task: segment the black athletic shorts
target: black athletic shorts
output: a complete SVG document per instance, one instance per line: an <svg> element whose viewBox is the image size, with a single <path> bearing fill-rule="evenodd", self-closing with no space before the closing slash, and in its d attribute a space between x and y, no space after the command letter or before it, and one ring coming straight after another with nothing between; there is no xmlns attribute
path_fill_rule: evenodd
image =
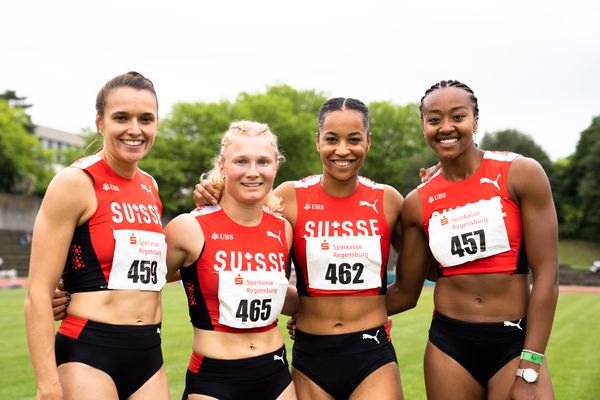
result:
<svg viewBox="0 0 600 400"><path fill-rule="evenodd" d="M293 350L292 367L305 375L335 399L347 399L366 377L379 368L391 362L397 363L395 351L385 327L381 326L363 331L336 335L315 335L296 330Z"/></svg>
<svg viewBox="0 0 600 400"><path fill-rule="evenodd" d="M55 351L57 365L72 362L84 363L107 373L115 383L120 399L125 399L135 392L162 367L163 361L161 349L160 324L139 326L106 324L67 315L61 324L55 338Z"/></svg>
<svg viewBox="0 0 600 400"><path fill-rule="evenodd" d="M221 400L275 400L292 382L284 346L273 352L250 358L231 360L225 360L209 358L196 353L192 354L186 374L186 386L182 399L186 400L189 393L211 396Z"/></svg>
<svg viewBox="0 0 600 400"><path fill-rule="evenodd" d="M483 386L487 387L488 382L496 372L512 359L520 355L524 344L526 324L526 317L519 320L488 323L473 323L454 319L435 311L429 332L429 341L460 364Z"/></svg>

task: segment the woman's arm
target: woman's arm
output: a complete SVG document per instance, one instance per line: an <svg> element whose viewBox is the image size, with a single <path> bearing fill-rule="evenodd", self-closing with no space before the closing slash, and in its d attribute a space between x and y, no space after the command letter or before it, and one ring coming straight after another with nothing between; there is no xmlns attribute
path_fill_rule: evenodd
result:
<svg viewBox="0 0 600 400"><path fill-rule="evenodd" d="M281 313L285 315L291 316L295 315L298 311L299 305L299 301L296 287L288 284L285 301ZM291 224L286 219L285 224L286 239L288 246L288 258L286 261L286 277L290 278L291 270L291 256L293 237L293 230Z"/></svg>
<svg viewBox="0 0 600 400"><path fill-rule="evenodd" d="M171 282L176 279L180 267L188 266L197 260L204 245L204 236L201 227L194 217L190 214L181 214L169 222L165 228L165 237L167 245L167 281Z"/></svg>
<svg viewBox="0 0 600 400"><path fill-rule="evenodd" d="M50 184L43 200L34 225L27 291L25 299L25 317L29 351L36 379L40 398L62 398L62 389L60 385L55 358L54 337L54 328L52 302L54 292L64 268L73 234L76 227L90 218L97 206L93 183L84 171L72 168L67 168L57 175Z"/></svg>
<svg viewBox="0 0 600 400"><path fill-rule="evenodd" d="M528 349L544 354L551 330L558 297L558 224L549 181L542 167L535 160L527 158L518 158L512 162L508 175L508 183L511 194L520 204L524 243L529 264L532 272L533 280L527 314L527 330L524 347Z"/></svg>
<svg viewBox="0 0 600 400"><path fill-rule="evenodd" d="M401 214L402 226L402 244L399 252L396 270L396 280L388 288L386 295L386 307L389 316L406 310L415 307L423 286L424 281L432 259L427 240L423 231L420 199L417 191L413 190L406 198L403 205Z"/></svg>

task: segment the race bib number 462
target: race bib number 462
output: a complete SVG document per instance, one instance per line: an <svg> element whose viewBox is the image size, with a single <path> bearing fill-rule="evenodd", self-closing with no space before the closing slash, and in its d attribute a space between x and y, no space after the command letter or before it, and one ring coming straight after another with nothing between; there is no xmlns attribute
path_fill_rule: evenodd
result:
<svg viewBox="0 0 600 400"><path fill-rule="evenodd" d="M334 237L310 237L306 238L307 267L309 283L312 288L324 290L363 290L381 287L381 268L382 260L379 236L336 236Z"/></svg>

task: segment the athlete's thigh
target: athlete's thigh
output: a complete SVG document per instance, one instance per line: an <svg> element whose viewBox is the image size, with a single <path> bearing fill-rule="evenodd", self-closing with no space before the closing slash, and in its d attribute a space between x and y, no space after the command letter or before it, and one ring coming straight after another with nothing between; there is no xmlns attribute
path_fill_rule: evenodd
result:
<svg viewBox="0 0 600 400"><path fill-rule="evenodd" d="M350 397L351 400L368 400L372 399L385 400L403 400L403 395L399 370L398 366L395 362L391 362L382 366L366 377L354 391Z"/></svg>
<svg viewBox="0 0 600 400"><path fill-rule="evenodd" d="M111 377L103 371L83 363L73 362L69 362L58 366L59 377L63 391L65 400L74 400L113 399L118 400L118 395L116 387Z"/></svg>
<svg viewBox="0 0 600 400"><path fill-rule="evenodd" d="M428 341L425 353L424 366L426 391L428 400L481 400L486 398L485 390L466 369L455 360Z"/></svg>
<svg viewBox="0 0 600 400"><path fill-rule="evenodd" d="M152 400L169 400L169 390L166 373L163 365L159 370L136 391L128 398L131 400L143 400L147 399Z"/></svg>
<svg viewBox="0 0 600 400"><path fill-rule="evenodd" d="M488 400L503 400L507 399L511 388L516 379L522 379L520 378L516 378L515 374L518 367L520 357L516 357L508 363L491 378L488 387ZM553 387L546 362L544 362L540 369L539 381L536 384L539 391L540 398L546 400L550 400L554 398Z"/></svg>
<svg viewBox="0 0 600 400"><path fill-rule="evenodd" d="M278 397L277 400L295 400L298 398L297 397L294 384L292 381L286 388Z"/></svg>
<svg viewBox="0 0 600 400"><path fill-rule="evenodd" d="M319 386L308 377L299 371L292 367L291 373L297 397L298 400L336 400L326 392Z"/></svg>

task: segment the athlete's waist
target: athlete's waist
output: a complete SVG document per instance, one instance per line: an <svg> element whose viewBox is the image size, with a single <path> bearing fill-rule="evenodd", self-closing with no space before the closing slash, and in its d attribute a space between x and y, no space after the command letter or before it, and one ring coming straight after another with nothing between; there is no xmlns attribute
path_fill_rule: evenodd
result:
<svg viewBox="0 0 600 400"><path fill-rule="evenodd" d="M487 274L483 275L461 275L439 278L437 281L434 293L434 303L437 310L446 315L453 318L473 322L485 322L509 320L520 318L526 314L527 310L530 289L526 275Z"/></svg>
<svg viewBox="0 0 600 400"><path fill-rule="evenodd" d="M73 293L67 311L68 314L108 324L129 325L150 325L160 323L162 318L161 301L161 292L129 290L108 290L106 291Z"/></svg>
<svg viewBox="0 0 600 400"><path fill-rule="evenodd" d="M387 314L385 306L385 297L380 295L372 296L350 297L347 296L337 297L300 297L297 319L297 326L305 332L316 334L337 334L353 332L371 328L387 321Z"/></svg>
<svg viewBox="0 0 600 400"><path fill-rule="evenodd" d="M280 348L284 345L284 340L279 330L276 326L266 331L260 332L239 333L223 332L194 328L194 334L192 347L194 352L211 358L220 359L240 359L252 357L270 353Z"/></svg>

